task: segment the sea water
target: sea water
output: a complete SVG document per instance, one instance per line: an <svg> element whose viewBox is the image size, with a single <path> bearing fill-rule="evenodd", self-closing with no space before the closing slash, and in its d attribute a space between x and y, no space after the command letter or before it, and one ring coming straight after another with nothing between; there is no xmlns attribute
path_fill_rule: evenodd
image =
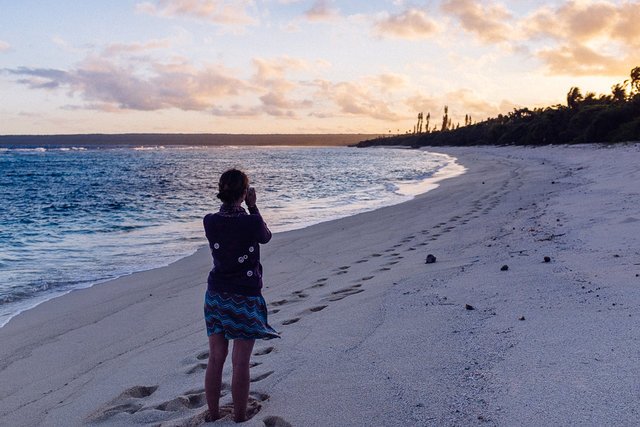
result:
<svg viewBox="0 0 640 427"><path fill-rule="evenodd" d="M124 275L165 265L190 254L206 243L201 222L204 214L218 210L217 181L222 172L232 166L245 170L257 192L258 205L272 232L291 230L405 201L432 188L434 176L460 174L463 169L449 156L416 150L377 148L362 149L343 147L209 147L159 146L143 147L0 147L0 327L16 314L41 302L74 289L86 287Z"/></svg>

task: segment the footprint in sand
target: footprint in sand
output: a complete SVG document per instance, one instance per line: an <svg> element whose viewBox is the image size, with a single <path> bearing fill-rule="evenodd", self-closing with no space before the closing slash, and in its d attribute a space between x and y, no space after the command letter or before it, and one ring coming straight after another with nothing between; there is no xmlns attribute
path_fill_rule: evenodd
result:
<svg viewBox="0 0 640 427"><path fill-rule="evenodd" d="M258 414L262 407L262 403L270 397L269 395L262 393L251 392L248 399L247 406L247 418L248 420L252 418L257 414ZM207 408L202 412L190 419L185 423L179 424L183 427L194 427L203 425L203 424L212 422ZM233 403L228 403L223 405L219 409L221 418L227 418L231 419L233 415ZM285 424L271 424L275 427L285 426ZM287 422L279 417L273 417L278 419L285 423Z"/></svg>
<svg viewBox="0 0 640 427"><path fill-rule="evenodd" d="M195 356L197 360L202 360L210 358L209 357L209 351L207 350L202 352Z"/></svg>
<svg viewBox="0 0 640 427"><path fill-rule="evenodd" d="M158 389L157 385L153 386L135 386L125 390L115 398L110 401L87 418L89 422L98 422L103 421L115 415L124 413L133 414L139 411L145 405L139 400L149 397Z"/></svg>
<svg viewBox="0 0 640 427"><path fill-rule="evenodd" d="M200 391L200 392L188 394L183 395L162 403L156 406L155 409L168 412L175 412L190 409L196 409L204 406L207 404L204 390ZM221 394L221 398L227 394L224 390Z"/></svg>
<svg viewBox="0 0 640 427"><path fill-rule="evenodd" d="M277 309L273 309L268 311L268 315L278 314L277 313L281 310Z"/></svg>
<svg viewBox="0 0 640 427"><path fill-rule="evenodd" d="M268 377L274 373L274 371L269 371L267 372L262 374L255 377L250 378L250 382L257 382L262 380Z"/></svg>
<svg viewBox="0 0 640 427"><path fill-rule="evenodd" d="M299 318L291 318L293 319L289 319L282 322L282 325L289 325L297 322L301 319Z"/></svg>
<svg viewBox="0 0 640 427"><path fill-rule="evenodd" d="M295 291L291 294L300 299L302 299L306 298L310 295L304 293L303 291Z"/></svg>
<svg viewBox="0 0 640 427"><path fill-rule="evenodd" d="M372 257L378 257L382 256L382 255L378 253L374 253L374 254L369 255Z"/></svg>
<svg viewBox="0 0 640 427"><path fill-rule="evenodd" d="M378 270L379 271L388 271L392 269L389 267L383 267Z"/></svg>
<svg viewBox="0 0 640 427"><path fill-rule="evenodd" d="M367 276L360 279L363 281L365 281L373 279L376 276Z"/></svg>
<svg viewBox="0 0 640 427"><path fill-rule="evenodd" d="M320 278L322 279L318 279L310 288L317 288L325 286L326 284L325 282L329 279L327 278Z"/></svg>
<svg viewBox="0 0 640 427"><path fill-rule="evenodd" d="M293 425L286 421L282 418L278 416L269 416L262 420L266 427L293 427L291 426Z"/></svg>
<svg viewBox="0 0 640 427"><path fill-rule="evenodd" d="M361 284L357 284L337 291L332 292L331 295L326 298L326 300L331 302L336 301L342 300L348 296L363 292L363 289L359 289L361 286Z"/></svg>
<svg viewBox="0 0 640 427"><path fill-rule="evenodd" d="M369 261L366 259L362 259L355 262L358 263L364 263Z"/></svg>
<svg viewBox="0 0 640 427"><path fill-rule="evenodd" d="M199 363L197 364L186 371L185 373L189 375L206 370L207 366L207 363Z"/></svg>
<svg viewBox="0 0 640 427"><path fill-rule="evenodd" d="M281 306L289 303L292 302L286 299L281 299L283 300L274 301L269 303L269 305L276 306Z"/></svg>
<svg viewBox="0 0 640 427"><path fill-rule="evenodd" d="M321 306L317 306L309 308L299 313L300 316L303 316L312 313L318 312L326 308L328 306L326 305L319 305Z"/></svg>
<svg viewBox="0 0 640 427"><path fill-rule="evenodd" d="M268 354L272 352L275 348L273 347L265 347L267 348L260 349L253 353L254 356L260 356Z"/></svg>

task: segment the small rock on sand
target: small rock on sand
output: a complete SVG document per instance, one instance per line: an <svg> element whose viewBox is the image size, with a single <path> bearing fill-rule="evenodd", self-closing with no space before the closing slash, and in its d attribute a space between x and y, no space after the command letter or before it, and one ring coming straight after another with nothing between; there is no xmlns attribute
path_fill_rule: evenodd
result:
<svg viewBox="0 0 640 427"><path fill-rule="evenodd" d="M544 262L547 263L551 261L550 257L546 256L544 258Z"/></svg>
<svg viewBox="0 0 640 427"><path fill-rule="evenodd" d="M525 320L525 316L521 316L519 319L520 321L524 321Z"/></svg>
<svg viewBox="0 0 640 427"><path fill-rule="evenodd" d="M435 263L436 261L436 257L434 255L430 254L428 254L426 258L426 264Z"/></svg>
<svg viewBox="0 0 640 427"><path fill-rule="evenodd" d="M475 309L472 305L468 304L465 304L465 309L469 310L473 310Z"/></svg>
<svg viewBox="0 0 640 427"><path fill-rule="evenodd" d="M508 265L503 265L500 270L503 271L507 271L509 269Z"/></svg>

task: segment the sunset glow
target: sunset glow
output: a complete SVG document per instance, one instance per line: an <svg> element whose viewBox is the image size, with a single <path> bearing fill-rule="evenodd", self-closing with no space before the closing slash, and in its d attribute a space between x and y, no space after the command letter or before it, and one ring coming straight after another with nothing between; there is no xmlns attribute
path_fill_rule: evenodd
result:
<svg viewBox="0 0 640 427"><path fill-rule="evenodd" d="M411 129L419 112L440 116L446 103L454 121L462 122L466 113L477 121L521 107L545 106L566 102L566 94L572 85L598 93L610 93L612 84L624 81L631 69L640 64L640 3L629 1L479 2L470 0L410 1L250 0L177 0L98 2L45 2L0 0L0 134L115 133L135 132L228 133L401 133Z"/></svg>

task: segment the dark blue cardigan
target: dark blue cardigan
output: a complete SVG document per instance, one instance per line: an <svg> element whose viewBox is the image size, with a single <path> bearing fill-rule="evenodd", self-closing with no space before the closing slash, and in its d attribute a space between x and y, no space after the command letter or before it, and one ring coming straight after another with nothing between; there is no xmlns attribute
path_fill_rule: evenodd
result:
<svg viewBox="0 0 640 427"><path fill-rule="evenodd" d="M223 204L219 212L205 216L203 222L206 236L210 246L214 265L208 277L208 291L230 292L250 296L261 296L262 280L262 266L260 262L260 243L267 243L271 238L272 234L264 222L257 207L249 207L249 215L242 207Z"/></svg>

